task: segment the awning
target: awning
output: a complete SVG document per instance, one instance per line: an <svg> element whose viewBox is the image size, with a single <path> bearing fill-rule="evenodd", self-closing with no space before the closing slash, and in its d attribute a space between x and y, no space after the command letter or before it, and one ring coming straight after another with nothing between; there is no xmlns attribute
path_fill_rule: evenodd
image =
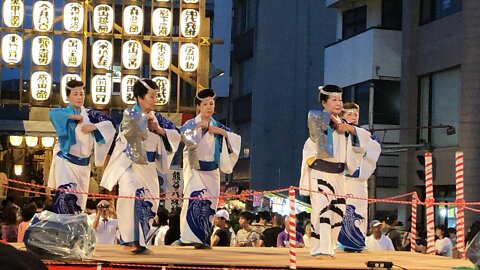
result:
<svg viewBox="0 0 480 270"><path fill-rule="evenodd" d="M38 136L54 136L56 135L54 127L50 121L40 121L18 120L8 120L0 119L0 134L4 135L15 135Z"/></svg>

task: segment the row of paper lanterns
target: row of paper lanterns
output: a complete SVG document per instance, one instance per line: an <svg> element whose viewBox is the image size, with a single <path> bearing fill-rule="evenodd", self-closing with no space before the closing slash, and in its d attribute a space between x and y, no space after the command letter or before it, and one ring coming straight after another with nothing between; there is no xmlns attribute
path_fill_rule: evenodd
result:
<svg viewBox="0 0 480 270"><path fill-rule="evenodd" d="M22 37L17 34L7 34L2 39L2 56L4 61L9 64L17 64L22 61L23 51L23 44ZM111 42L107 40L96 40L92 46L92 63L95 69L110 69L113 61L113 46ZM32 60L35 65L50 65L53 55L53 40L47 36L36 36L32 42ZM63 41L62 52L62 60L65 66L73 68L79 67L82 63L83 51L83 43L81 39L77 38L67 38ZM122 47L122 63L124 68L130 70L136 70L141 67L143 56L142 42L137 40L127 40ZM163 42L157 42L152 45L150 57L150 64L153 70L160 71L167 71L170 65L172 56L171 44ZM180 60L180 68L186 72L194 72L198 68L199 54L199 49L197 45L192 43L186 43L181 45L179 50Z"/></svg>
<svg viewBox="0 0 480 270"><path fill-rule="evenodd" d="M43 32L47 32L52 31L54 22L54 5L48 1L36 1L33 7L33 26L36 31ZM81 32L83 27L84 19L84 8L80 3L76 2L66 3L63 9L63 24L65 31L72 32ZM93 28L96 33L105 34L111 33L113 29L114 19L114 10L111 5L103 4L95 6L93 13ZM140 6L134 5L129 5L124 8L123 13L123 29L126 34L131 35L138 35L142 33L144 18L143 10ZM12 28L20 27L23 23L24 17L24 5L22 0L5 0L3 8L3 19L6 26ZM171 10L167 8L157 8L153 10L152 19L152 24L153 34L157 36L169 36L171 31L173 16ZM199 10L188 8L182 11L181 18L181 28L182 36L189 38L197 37L200 26L200 21ZM197 3L199 0L184 0L185 3ZM158 1L161 2L169 2L167 1Z"/></svg>
<svg viewBox="0 0 480 270"><path fill-rule="evenodd" d="M13 135L8 137L11 145L16 147L21 146L25 137L25 142L28 147L33 147L37 146L39 141L39 137L33 136L19 136ZM41 137L41 142L42 146L47 147L49 148L53 146L55 142L55 138L53 137Z"/></svg>

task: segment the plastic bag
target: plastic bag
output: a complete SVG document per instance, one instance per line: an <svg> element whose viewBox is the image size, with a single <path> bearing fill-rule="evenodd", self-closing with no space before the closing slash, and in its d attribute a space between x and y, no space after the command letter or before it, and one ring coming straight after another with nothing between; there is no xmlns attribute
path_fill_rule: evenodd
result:
<svg viewBox="0 0 480 270"><path fill-rule="evenodd" d="M77 215L63 214L57 214L48 211L44 211L35 215L25 233L24 240L27 250L37 255L41 258L46 259L81 260L90 259L94 252L96 236L94 231L87 221L88 218L86 214Z"/></svg>

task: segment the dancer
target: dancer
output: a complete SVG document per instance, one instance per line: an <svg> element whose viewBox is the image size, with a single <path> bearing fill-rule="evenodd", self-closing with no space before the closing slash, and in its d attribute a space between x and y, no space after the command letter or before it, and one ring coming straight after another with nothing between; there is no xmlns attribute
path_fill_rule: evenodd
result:
<svg viewBox="0 0 480 270"><path fill-rule="evenodd" d="M352 252L361 251L365 249L365 236L367 232L368 201L366 200L347 198L346 203L346 211L345 211L342 225L338 239L339 245L343 250ZM376 167L376 163L380 155L381 149L380 144L371 137L366 148L366 152L364 155L356 154L359 164L359 166L353 174L346 174L346 194L354 197L363 198L368 198L368 179L374 171ZM344 103L341 116L347 123L358 126L359 118L359 111L360 107L354 103Z"/></svg>
<svg viewBox="0 0 480 270"><path fill-rule="evenodd" d="M317 144L310 138L305 142L302 161L300 185L300 195L310 196L312 208L311 219L313 225L310 254L323 260L333 258L345 208L346 198L329 195L332 194L345 195L345 179L344 170L352 174L358 167L358 163L355 159L354 152L364 153L364 147L370 138L369 132L342 121L339 116L343 108L342 91L337 85L327 85L320 88L319 99L325 111L330 114L329 125L325 127L326 136L332 151L327 156L317 152ZM353 146L352 142L358 142L360 146ZM324 192L329 194L321 194L315 191Z"/></svg>
<svg viewBox="0 0 480 270"><path fill-rule="evenodd" d="M77 192L88 192L91 171L90 166L90 157L93 151L96 166L102 166L113 142L116 130L109 116L94 110L88 110L84 108L85 93L83 88L85 83L73 79L65 84L67 99L70 104L65 108L60 108L52 109L49 113L51 121L56 131L57 137L57 143L53 151L53 157L49 177L48 186L53 188L62 189L55 192L55 198L53 208L54 212L61 214L74 214L81 213L85 210L87 198L87 194L74 193Z"/></svg>
<svg viewBox="0 0 480 270"><path fill-rule="evenodd" d="M117 202L118 222L121 239L124 244L132 244L135 248L132 252L136 254L145 253L147 249L147 236L158 208L159 201L154 199L159 197L159 186L157 170L165 174L168 170L181 138L176 126L158 113L154 112L158 87L155 82L149 79L140 79L133 85L133 93L137 102L133 107L127 108L124 112L116 145L111 158L102 178L100 185L111 191L115 184L119 184L119 196L135 196L137 199L119 198Z"/></svg>
<svg viewBox="0 0 480 270"><path fill-rule="evenodd" d="M206 247L213 217L216 212L220 190L220 170L227 174L232 173L234 166L238 159L241 141L240 136L234 133L227 127L215 120L212 116L215 109L215 93L213 89L204 89L197 92L196 99L197 108L200 113L193 119L187 121L181 129L185 144L183 166L184 188L184 197L211 197L203 200L194 199L184 200L181 215L181 235L177 245L190 244L196 244L197 248Z"/></svg>

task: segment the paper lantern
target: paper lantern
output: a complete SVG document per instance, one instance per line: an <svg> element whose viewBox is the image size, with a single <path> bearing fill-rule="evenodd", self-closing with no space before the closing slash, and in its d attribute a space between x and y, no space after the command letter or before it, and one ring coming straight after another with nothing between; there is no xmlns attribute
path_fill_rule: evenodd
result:
<svg viewBox="0 0 480 270"><path fill-rule="evenodd" d="M152 79L157 85L158 85L159 89L157 93L157 100L156 105L162 106L167 104L169 100L170 94L170 82L168 78L161 76L160 77L156 77Z"/></svg>
<svg viewBox="0 0 480 270"><path fill-rule="evenodd" d="M141 65L142 61L142 46L140 42L135 40L128 40L123 44L122 49L122 63L126 70L127 69L139 69Z"/></svg>
<svg viewBox="0 0 480 270"><path fill-rule="evenodd" d="M170 9L164 8L158 8L154 10L152 17L152 29L155 36L169 36L171 31L173 19L172 13Z"/></svg>
<svg viewBox="0 0 480 270"><path fill-rule="evenodd" d="M23 165L19 165L17 164L15 165L14 166L14 173L17 177L18 176L22 175L23 171Z"/></svg>
<svg viewBox="0 0 480 270"><path fill-rule="evenodd" d="M112 7L108 5L104 4L99 5L95 6L93 14L93 19L94 31L98 33L106 34L111 32L113 28L114 20L114 11Z"/></svg>
<svg viewBox="0 0 480 270"><path fill-rule="evenodd" d="M11 145L16 147L20 146L23 142L23 136L9 136L9 140Z"/></svg>
<svg viewBox="0 0 480 270"><path fill-rule="evenodd" d="M111 42L106 40L98 40L96 41L95 41L92 47L92 62L94 67L97 68L107 69L110 70L111 68L113 56L113 46Z"/></svg>
<svg viewBox="0 0 480 270"><path fill-rule="evenodd" d="M161 42L156 42L158 43L154 43L151 49L150 60L150 64L154 70L161 71L169 70L167 69L169 68L171 61L171 48L169 44Z"/></svg>
<svg viewBox="0 0 480 270"><path fill-rule="evenodd" d="M98 104L105 105L103 104L108 104L110 100L112 92L112 80L110 76L104 75L95 75L92 79L91 91L92 93L92 99L93 103Z"/></svg>
<svg viewBox="0 0 480 270"><path fill-rule="evenodd" d="M138 35L142 32L143 28L143 11L139 6L133 5L132 5L125 7L125 8L123 12L123 28L124 32L128 35Z"/></svg>
<svg viewBox="0 0 480 270"><path fill-rule="evenodd" d="M50 95L51 91L52 81L51 75L49 73L42 71L35 71L31 76L30 84L31 94L33 98L34 99L38 101L43 101L48 99Z"/></svg>
<svg viewBox="0 0 480 270"><path fill-rule="evenodd" d="M180 23L181 21L181 30L182 36L189 38L192 38L197 36L199 32L200 28L200 14L198 10L192 9L186 9L182 11L181 16Z"/></svg>
<svg viewBox="0 0 480 270"><path fill-rule="evenodd" d="M133 95L133 86L135 82L139 80L139 77L134 75L126 75L122 77L121 86L121 91L122 101L127 104L134 104L137 102L136 101Z"/></svg>
<svg viewBox="0 0 480 270"><path fill-rule="evenodd" d="M3 16L4 24L8 27L13 27L11 28L19 27L23 24L24 16L24 5L23 1L19 0L5 0L3 4Z"/></svg>
<svg viewBox="0 0 480 270"><path fill-rule="evenodd" d="M45 147L49 148L53 146L55 141L54 137L42 137L41 140L42 145Z"/></svg>
<svg viewBox="0 0 480 270"><path fill-rule="evenodd" d="M83 7L80 3L74 2L70 3L67 3L64 7L63 16L63 20L64 28L66 31L73 32L78 32L82 30L83 26L84 15L84 11Z"/></svg>
<svg viewBox="0 0 480 270"><path fill-rule="evenodd" d="M45 32L51 30L53 26L54 16L54 7L52 3L47 1L36 1L33 7L33 21L34 29L37 31Z"/></svg>
<svg viewBox="0 0 480 270"><path fill-rule="evenodd" d="M81 39L77 38L68 38L64 40L62 50L62 57L64 65L68 67L78 67L80 66L82 62L83 50L83 43Z"/></svg>
<svg viewBox="0 0 480 270"><path fill-rule="evenodd" d="M180 46L179 55L180 65L181 69L186 72L193 72L197 70L199 59L199 51L198 46L192 43L187 43Z"/></svg>
<svg viewBox="0 0 480 270"><path fill-rule="evenodd" d="M6 34L2 39L2 57L5 62L9 64L17 64L21 61L23 52L23 41L21 36L17 34Z"/></svg>
<svg viewBox="0 0 480 270"><path fill-rule="evenodd" d="M48 65L51 63L53 54L53 42L51 38L46 36L36 36L32 41L32 58L33 62L37 65Z"/></svg>
<svg viewBox="0 0 480 270"><path fill-rule="evenodd" d="M25 137L26 145L30 147L34 147L37 146L38 142L38 137L32 136L27 136Z"/></svg>

